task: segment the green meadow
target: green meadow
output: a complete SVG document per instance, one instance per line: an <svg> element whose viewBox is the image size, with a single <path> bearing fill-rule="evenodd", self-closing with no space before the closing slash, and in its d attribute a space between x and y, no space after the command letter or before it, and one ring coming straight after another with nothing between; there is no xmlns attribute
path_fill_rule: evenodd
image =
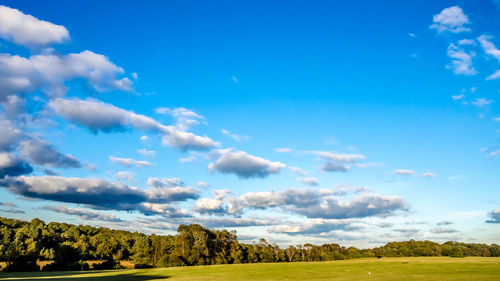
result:
<svg viewBox="0 0 500 281"><path fill-rule="evenodd" d="M500 258L469 257L465 258L431 257L417 257L411 258L360 259L326 262L270 263L262 264L248 264L161 268L151 269L69 272L4 273L0 273L0 280L29 280L99 281L110 280L137 281L160 280L228 280L234 281L239 280L441 280L500 280Z"/></svg>

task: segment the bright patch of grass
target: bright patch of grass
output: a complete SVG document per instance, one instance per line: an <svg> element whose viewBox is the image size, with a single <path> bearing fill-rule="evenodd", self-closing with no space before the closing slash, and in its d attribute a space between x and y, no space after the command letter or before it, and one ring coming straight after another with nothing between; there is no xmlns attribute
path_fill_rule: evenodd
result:
<svg viewBox="0 0 500 281"><path fill-rule="evenodd" d="M404 258L360 259L342 261L324 262L265 264L220 265L210 266L184 267L154 269L75 272L61 272L49 273L45 272L29 273L6 273L0 274L0 280L20 280L33 281L37 280L92 281L116 280L131 281L166 280L229 280L233 281L242 280L440 280L499 280L500 272L500 258L488 258L472 257L466 258L424 257Z"/></svg>

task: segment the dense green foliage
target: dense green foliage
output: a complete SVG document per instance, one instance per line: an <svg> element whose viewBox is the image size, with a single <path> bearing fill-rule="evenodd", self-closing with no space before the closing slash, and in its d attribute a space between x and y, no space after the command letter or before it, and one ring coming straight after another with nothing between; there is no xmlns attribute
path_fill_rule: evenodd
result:
<svg viewBox="0 0 500 281"><path fill-rule="evenodd" d="M0 218L0 261L6 262L5 271L31 271L40 270L37 261L49 260L54 262L45 266L43 270L77 270L89 268L84 260L103 260L101 264L94 265L95 269L117 268L120 260L132 260L136 267L158 267L224 264L281 262L314 261L326 261L379 256L392 257L415 256L447 256L460 257L469 256L500 257L500 245L471 244L448 242L441 244L429 241L418 241L392 242L378 248L361 250L354 247L345 248L337 244L314 245L310 244L292 246L281 250L277 245L267 243L265 239L260 239L259 243L249 244L239 243L235 232L224 230L211 230L198 225L180 225L176 236L147 235L140 233L53 222L48 224L38 219L27 222L12 219Z"/></svg>

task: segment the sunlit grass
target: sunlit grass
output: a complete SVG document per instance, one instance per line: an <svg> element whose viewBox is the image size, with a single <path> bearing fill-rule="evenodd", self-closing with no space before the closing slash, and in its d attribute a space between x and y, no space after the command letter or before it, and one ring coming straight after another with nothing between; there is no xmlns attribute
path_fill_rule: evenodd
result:
<svg viewBox="0 0 500 281"><path fill-rule="evenodd" d="M96 271L78 272L61 272L49 273L45 272L29 273L0 273L0 280L42 280L95 281L114 280L135 281L158 280L229 280L233 281L240 280L487 280L499 280L500 272L500 258L483 258L479 257L459 258L435 257L419 257L413 258L358 259L341 261L325 262L262 264L249 264L205 266L131 270Z"/></svg>

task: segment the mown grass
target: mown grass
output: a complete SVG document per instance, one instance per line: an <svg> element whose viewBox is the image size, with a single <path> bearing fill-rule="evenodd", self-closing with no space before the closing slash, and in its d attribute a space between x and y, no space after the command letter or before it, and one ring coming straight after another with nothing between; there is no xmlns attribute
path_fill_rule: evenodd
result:
<svg viewBox="0 0 500 281"><path fill-rule="evenodd" d="M500 258L482 258L478 257L460 258L432 257L433 258L420 257L416 258L401 258L361 259L341 261L325 262L262 264L220 265L210 266L184 267L153 269L74 272L60 272L48 273L44 272L30 273L0 273L0 280L22 280L33 281L37 280L80 281L102 281L106 280L115 281L184 280L229 280L233 281L242 280L440 280L500 280Z"/></svg>

